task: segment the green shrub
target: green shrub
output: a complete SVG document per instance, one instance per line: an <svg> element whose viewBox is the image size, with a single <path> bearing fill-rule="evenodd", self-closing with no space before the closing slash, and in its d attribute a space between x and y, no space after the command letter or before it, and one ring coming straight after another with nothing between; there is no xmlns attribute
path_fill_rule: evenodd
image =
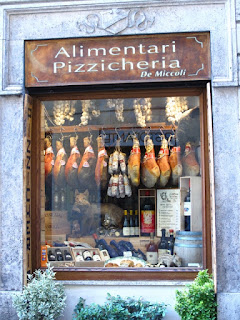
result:
<svg viewBox="0 0 240 320"><path fill-rule="evenodd" d="M186 285L187 289L183 291L176 290L176 302L175 309L181 317L182 320L212 320L217 319L217 306L212 277L208 275L208 270L203 270L198 273L198 275L192 284Z"/></svg>
<svg viewBox="0 0 240 320"><path fill-rule="evenodd" d="M108 294L106 303L102 306L98 304L91 304L85 307L85 300L80 297L79 301L74 310L73 320L82 320L86 319L97 320L122 320L131 319L138 320L142 319L147 320L160 320L165 316L166 306L164 303L151 303L142 299L141 298L137 300L129 297L125 299L122 298L118 295L115 297Z"/></svg>
<svg viewBox="0 0 240 320"><path fill-rule="evenodd" d="M15 294L13 297L13 305L17 312L19 319L24 320L53 320L62 314L65 307L65 303L66 297L63 286L55 281L55 274L52 267L48 266L47 271L36 270L33 275L28 275L28 284L24 287L23 292L19 294Z"/></svg>

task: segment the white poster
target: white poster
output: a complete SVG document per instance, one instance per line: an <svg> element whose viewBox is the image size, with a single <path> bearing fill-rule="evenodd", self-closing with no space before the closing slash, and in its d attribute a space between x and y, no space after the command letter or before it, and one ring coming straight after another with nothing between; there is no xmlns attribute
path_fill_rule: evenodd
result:
<svg viewBox="0 0 240 320"><path fill-rule="evenodd" d="M169 230L169 229L173 229L175 233L177 231L175 230L180 230L180 189L161 189L157 190L157 236L161 238L161 229L166 229L167 234Z"/></svg>

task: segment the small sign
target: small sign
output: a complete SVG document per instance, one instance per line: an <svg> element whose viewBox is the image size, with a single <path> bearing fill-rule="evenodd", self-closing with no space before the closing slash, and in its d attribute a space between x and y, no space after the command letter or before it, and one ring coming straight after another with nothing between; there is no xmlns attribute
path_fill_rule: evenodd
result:
<svg viewBox="0 0 240 320"><path fill-rule="evenodd" d="M210 33L199 33L169 34L105 37L47 40L29 41L25 41L25 83L26 87L45 87L52 86L101 84L141 82L158 82L204 80L210 79Z"/></svg>
<svg viewBox="0 0 240 320"><path fill-rule="evenodd" d="M175 233L177 231L175 230L180 230L180 189L159 189L161 190L157 190L157 236L161 238L162 232L161 234L161 229L166 229L167 233L169 229L173 229Z"/></svg>

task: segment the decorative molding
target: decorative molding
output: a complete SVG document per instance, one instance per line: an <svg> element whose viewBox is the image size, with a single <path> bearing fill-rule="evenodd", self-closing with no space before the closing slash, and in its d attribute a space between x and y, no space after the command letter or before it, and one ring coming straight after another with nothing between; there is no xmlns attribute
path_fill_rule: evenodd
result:
<svg viewBox="0 0 240 320"><path fill-rule="evenodd" d="M225 58L221 59L227 72L219 72L219 61L212 59L212 69L213 71L212 82L213 87L232 86L238 86L236 35L236 19L240 10L240 0L236 4L234 0L148 0L150 1L136 0L121 1L115 0L78 0L67 1L61 0L44 1L32 0L0 0L0 12L1 16L0 19L3 32L0 45L1 56L0 67L0 95L16 95L20 94L24 91L22 63L23 57L24 39L39 39L39 26L41 19L41 15L54 14L58 14L59 19L55 20L54 31L51 36L43 31L44 25L42 27L42 38L78 37L99 36L119 34L136 34L141 32L141 27L146 33L190 32L207 31L211 31L211 38L212 54L215 58L215 51L220 49L216 47L223 37L227 41L224 46ZM192 7L199 12L199 19L194 23L194 18L189 16L190 22L183 20L180 24L179 28L164 25L164 29L162 29L162 23L172 17L172 11L186 8L187 12ZM122 10L128 13L135 10L135 14L133 20L135 24L131 27L130 21L126 26L127 18L113 22L108 26L100 23L103 11L109 8L117 8L113 10ZM209 13L208 5L212 5L212 9L217 11L221 10L222 20L222 25L216 30L215 19L219 20L217 15L213 20L209 19L199 29L198 25L204 12ZM16 33L14 28L21 28L26 23L24 18L21 20L20 25L15 23L15 18L22 15L29 19L33 15L35 24L38 28L35 32L34 29L28 30L26 26L19 38L13 37ZM67 20L65 28L66 32L60 35L56 32L57 22L61 28L61 15L67 16L68 13L77 15L75 21ZM90 33L86 32L84 28L89 27L87 17L92 14L96 17L98 22L94 24L95 31L91 32L92 27L90 24ZM10 53L11 47L13 43L17 44L14 49L19 57L19 64L12 66L14 61ZM149 15L156 14L150 30L150 23L145 23L150 20ZM169 8L167 15L162 16L161 13L166 7ZM143 19L144 15L146 21L139 24L139 18ZM79 30L80 25L83 31Z"/></svg>
<svg viewBox="0 0 240 320"><path fill-rule="evenodd" d="M140 31L143 31L152 26L155 20L155 15L151 16L147 15L142 8L138 9L123 9L117 8L103 11L99 13L94 14L92 13L87 15L86 19L82 22L78 22L77 25L80 31L84 31L88 34L92 34L98 29L106 31L110 34L115 35L127 29L136 28Z"/></svg>

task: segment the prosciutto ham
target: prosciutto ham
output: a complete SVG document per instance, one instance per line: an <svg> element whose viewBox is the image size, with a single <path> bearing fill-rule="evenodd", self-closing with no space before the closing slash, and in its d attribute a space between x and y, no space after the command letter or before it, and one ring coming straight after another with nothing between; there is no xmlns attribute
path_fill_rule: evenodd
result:
<svg viewBox="0 0 240 320"><path fill-rule="evenodd" d="M186 143L184 156L183 156L182 160L184 175L187 176L196 176L199 174L200 170L200 168L195 156L195 150L193 146L192 146L190 142Z"/></svg>
<svg viewBox="0 0 240 320"><path fill-rule="evenodd" d="M97 186L104 190L107 188L108 178L108 171L107 162L108 156L104 145L104 141L102 137L99 136L97 139L98 151L98 157L95 170L95 178Z"/></svg>
<svg viewBox="0 0 240 320"><path fill-rule="evenodd" d="M65 150L61 141L56 141L56 150L58 151L57 153L55 162L53 170L53 174L55 183L60 187L64 187L66 181L65 180L65 168L67 157Z"/></svg>
<svg viewBox="0 0 240 320"><path fill-rule="evenodd" d="M180 157L181 148L178 146L172 148L171 153L169 158L169 162L171 167L172 173L172 184L177 186L179 178L182 176L182 165Z"/></svg>
<svg viewBox="0 0 240 320"><path fill-rule="evenodd" d="M169 162L169 152L167 140L164 138L162 141L160 150L158 155L157 162L158 165L160 170L160 177L158 181L158 185L161 187L165 187L169 180L171 175L171 168Z"/></svg>
<svg viewBox="0 0 240 320"><path fill-rule="evenodd" d="M85 149L84 153L79 166L78 169L78 178L80 185L80 187L84 189L88 189L93 186L93 181L95 181L94 177L96 162L96 158L92 147L90 144L90 138L86 136L83 140L84 145Z"/></svg>
<svg viewBox="0 0 240 320"><path fill-rule="evenodd" d="M50 139L49 138L45 138L44 140L45 154L44 158L45 166L45 179L46 179L52 174L52 170L54 165L54 154L53 149L51 145Z"/></svg>
<svg viewBox="0 0 240 320"><path fill-rule="evenodd" d="M70 137L70 147L72 148L71 151L70 156L68 159L65 170L65 176L68 184L74 189L78 188L78 168L80 161L81 156L77 146L77 139L74 137Z"/></svg>
<svg viewBox="0 0 240 320"><path fill-rule="evenodd" d="M140 173L141 155L139 141L136 136L134 137L133 138L133 145L128 161L128 175L131 182L133 186L139 186L140 182Z"/></svg>
<svg viewBox="0 0 240 320"><path fill-rule="evenodd" d="M155 159L155 155L154 146L152 141L149 136L145 136L146 145L145 143L146 152L141 166L141 180L144 185L148 188L153 188L157 181L160 176L160 171Z"/></svg>

